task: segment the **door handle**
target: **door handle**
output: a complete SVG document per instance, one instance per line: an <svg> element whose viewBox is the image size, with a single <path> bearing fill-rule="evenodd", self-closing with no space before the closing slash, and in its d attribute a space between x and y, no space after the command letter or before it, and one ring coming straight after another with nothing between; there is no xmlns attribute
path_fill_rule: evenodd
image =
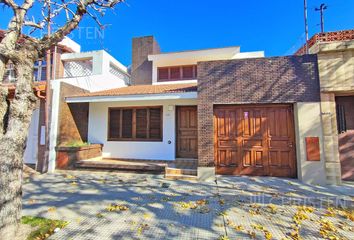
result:
<svg viewBox="0 0 354 240"><path fill-rule="evenodd" d="M293 147L293 143L291 142L289 142L288 145L288 147L292 148Z"/></svg>

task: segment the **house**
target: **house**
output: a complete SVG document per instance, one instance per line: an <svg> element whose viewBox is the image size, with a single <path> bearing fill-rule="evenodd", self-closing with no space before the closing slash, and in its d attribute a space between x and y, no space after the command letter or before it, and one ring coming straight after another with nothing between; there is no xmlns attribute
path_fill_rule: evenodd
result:
<svg viewBox="0 0 354 240"><path fill-rule="evenodd" d="M82 84L58 81L53 86L54 94L62 106L66 106L71 111L59 111L60 106L53 106L53 115L51 156L49 164L51 172L55 169L55 148L57 139L84 140L89 142L102 144L102 158L94 161L116 160L157 162L167 162L166 177L171 178L190 177L205 180L211 178L216 174L291 177L298 178L304 182L324 184L326 182L323 126L321 120L321 100L317 55L292 56L265 58L263 52L240 52L240 47L234 47L176 52L161 52L158 44L152 36L133 38L131 75L130 84L117 86L105 85L107 89L91 88Z"/></svg>
<svg viewBox="0 0 354 240"><path fill-rule="evenodd" d="M341 179L354 181L354 79L354 30L345 30L341 31L330 32L315 34L309 41L309 52L318 56L318 60L320 80L322 117L324 137L325 155L327 181L333 184L341 183ZM305 53L305 46L298 50L296 54L300 55Z"/></svg>

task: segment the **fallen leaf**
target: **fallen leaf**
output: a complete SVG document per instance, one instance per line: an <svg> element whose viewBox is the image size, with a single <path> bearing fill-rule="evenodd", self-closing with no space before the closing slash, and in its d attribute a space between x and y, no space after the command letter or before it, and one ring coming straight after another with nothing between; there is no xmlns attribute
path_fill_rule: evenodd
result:
<svg viewBox="0 0 354 240"><path fill-rule="evenodd" d="M28 202L28 204L32 204L36 203L36 200L34 199L29 199Z"/></svg>
<svg viewBox="0 0 354 240"><path fill-rule="evenodd" d="M199 213L205 214L210 212L210 208L206 206L202 206L201 208L200 206Z"/></svg>
<svg viewBox="0 0 354 240"><path fill-rule="evenodd" d="M217 214L220 216L226 216L229 214L225 211L222 211Z"/></svg>
<svg viewBox="0 0 354 240"><path fill-rule="evenodd" d="M255 239L256 237L256 233L253 231L248 231L248 234L251 239Z"/></svg>
<svg viewBox="0 0 354 240"><path fill-rule="evenodd" d="M76 177L72 175L68 174L64 177L67 179L76 179Z"/></svg>
<svg viewBox="0 0 354 240"><path fill-rule="evenodd" d="M146 219L148 219L152 217L150 214L146 213L144 213L143 217Z"/></svg>
<svg viewBox="0 0 354 240"><path fill-rule="evenodd" d="M106 210L110 212L117 211L124 211L129 210L129 207L125 205L114 204L110 204L106 209L108 209Z"/></svg>
<svg viewBox="0 0 354 240"><path fill-rule="evenodd" d="M148 229L149 228L148 224L140 224L137 231L140 236L143 232L143 231Z"/></svg>
<svg viewBox="0 0 354 240"><path fill-rule="evenodd" d="M327 207L326 214L325 212L324 216L331 217L335 217L336 215L335 209L333 207L329 207L328 209Z"/></svg>
<svg viewBox="0 0 354 240"><path fill-rule="evenodd" d="M225 235L223 235L219 237L218 240L229 240L229 237Z"/></svg>
<svg viewBox="0 0 354 240"><path fill-rule="evenodd" d="M46 210L49 212L55 212L56 210L56 208L54 207L50 207Z"/></svg>
<svg viewBox="0 0 354 240"><path fill-rule="evenodd" d="M272 214L276 214L277 210L277 208L274 204L270 204L267 206L270 211Z"/></svg>
<svg viewBox="0 0 354 240"><path fill-rule="evenodd" d="M205 205L209 204L209 201L205 199L199 199L201 200L197 200L196 203L198 205Z"/></svg>
<svg viewBox="0 0 354 240"><path fill-rule="evenodd" d="M265 239L269 240L272 239L272 235L269 231L265 230L264 233L264 235Z"/></svg>

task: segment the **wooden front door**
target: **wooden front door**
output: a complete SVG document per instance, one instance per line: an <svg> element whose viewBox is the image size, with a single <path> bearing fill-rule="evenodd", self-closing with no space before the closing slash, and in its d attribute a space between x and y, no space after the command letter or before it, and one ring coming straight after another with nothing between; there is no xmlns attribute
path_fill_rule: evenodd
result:
<svg viewBox="0 0 354 240"><path fill-rule="evenodd" d="M178 106L177 109L177 121L176 119L177 124L176 128L177 136L177 148L176 153L177 157L182 158L197 158L198 146L198 137L197 132L198 134L197 123L197 106Z"/></svg>
<svg viewBox="0 0 354 240"><path fill-rule="evenodd" d="M215 161L216 169L218 174L248 175L262 176L296 177L296 173L293 117L291 105L262 105L258 106L250 105L231 105L229 106L217 106L214 110L214 125Z"/></svg>

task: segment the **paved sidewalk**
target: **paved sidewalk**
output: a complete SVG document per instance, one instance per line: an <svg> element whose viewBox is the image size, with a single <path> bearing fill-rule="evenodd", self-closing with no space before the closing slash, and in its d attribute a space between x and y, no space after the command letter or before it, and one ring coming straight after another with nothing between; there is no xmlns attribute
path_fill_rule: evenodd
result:
<svg viewBox="0 0 354 240"><path fill-rule="evenodd" d="M218 177L216 182L204 182L172 181L164 180L162 175L156 175L98 172L69 171L37 176L24 184L24 206L23 215L40 216L53 219L66 220L70 222L67 227L52 235L50 239L186 239L218 239L226 236L230 239L281 239L300 236L304 239L318 239L322 237L338 237L338 239L354 239L354 214L349 215L350 211L343 211L337 207L353 207L354 186L349 184L341 187L325 187L305 185L296 180L261 177Z"/></svg>

